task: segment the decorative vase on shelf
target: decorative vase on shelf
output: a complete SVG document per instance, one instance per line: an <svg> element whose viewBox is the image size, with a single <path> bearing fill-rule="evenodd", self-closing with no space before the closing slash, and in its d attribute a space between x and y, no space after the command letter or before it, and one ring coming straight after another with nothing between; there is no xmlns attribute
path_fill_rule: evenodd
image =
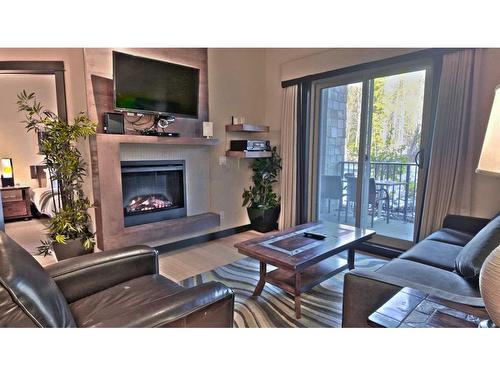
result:
<svg viewBox="0 0 500 375"><path fill-rule="evenodd" d="M492 251L485 261L481 269L480 276L480 287L481 295L484 301L486 309L493 323L498 327L500 327L500 245L494 250Z"/></svg>

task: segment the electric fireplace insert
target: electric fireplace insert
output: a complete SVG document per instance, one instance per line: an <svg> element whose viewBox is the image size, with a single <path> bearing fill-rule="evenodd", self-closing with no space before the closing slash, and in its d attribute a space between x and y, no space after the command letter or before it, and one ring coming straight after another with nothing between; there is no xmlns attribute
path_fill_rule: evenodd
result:
<svg viewBox="0 0 500 375"><path fill-rule="evenodd" d="M124 222L126 227L150 223L177 218L185 217L187 213L185 190L185 162L181 160L172 160L158 161L121 161L121 168Z"/></svg>

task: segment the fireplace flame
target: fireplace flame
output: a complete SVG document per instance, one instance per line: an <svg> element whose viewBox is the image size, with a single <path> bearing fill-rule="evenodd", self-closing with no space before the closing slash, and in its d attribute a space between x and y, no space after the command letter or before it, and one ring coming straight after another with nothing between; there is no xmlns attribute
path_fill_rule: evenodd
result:
<svg viewBox="0 0 500 375"><path fill-rule="evenodd" d="M133 198L125 207L125 212L128 214L132 214L147 211L157 210L162 209L169 208L173 206L173 204L168 198L161 194L152 194L150 195L138 196Z"/></svg>

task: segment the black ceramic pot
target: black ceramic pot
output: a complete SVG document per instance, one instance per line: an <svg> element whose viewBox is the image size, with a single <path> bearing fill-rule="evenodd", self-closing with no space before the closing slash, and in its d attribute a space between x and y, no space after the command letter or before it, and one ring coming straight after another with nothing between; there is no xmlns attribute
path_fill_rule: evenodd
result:
<svg viewBox="0 0 500 375"><path fill-rule="evenodd" d="M280 212L280 205L269 209L251 208L247 207L248 214L251 224L252 229L263 233L268 232L272 230L277 229L277 222L279 218Z"/></svg>
<svg viewBox="0 0 500 375"><path fill-rule="evenodd" d="M88 254L92 252L92 250L88 250L84 248L82 239L75 239L73 240L68 240L65 244L57 243L53 243L53 249L56 257L58 261L82 255Z"/></svg>

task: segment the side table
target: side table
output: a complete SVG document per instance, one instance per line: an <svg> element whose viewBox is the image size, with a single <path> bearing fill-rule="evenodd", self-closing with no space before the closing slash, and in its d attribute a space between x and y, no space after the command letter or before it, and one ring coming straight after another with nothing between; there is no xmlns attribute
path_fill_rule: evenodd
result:
<svg viewBox="0 0 500 375"><path fill-rule="evenodd" d="M368 323L373 327L398 328L477 328L480 322L489 318L485 308L469 306L445 300L412 288L404 288L368 317Z"/></svg>

